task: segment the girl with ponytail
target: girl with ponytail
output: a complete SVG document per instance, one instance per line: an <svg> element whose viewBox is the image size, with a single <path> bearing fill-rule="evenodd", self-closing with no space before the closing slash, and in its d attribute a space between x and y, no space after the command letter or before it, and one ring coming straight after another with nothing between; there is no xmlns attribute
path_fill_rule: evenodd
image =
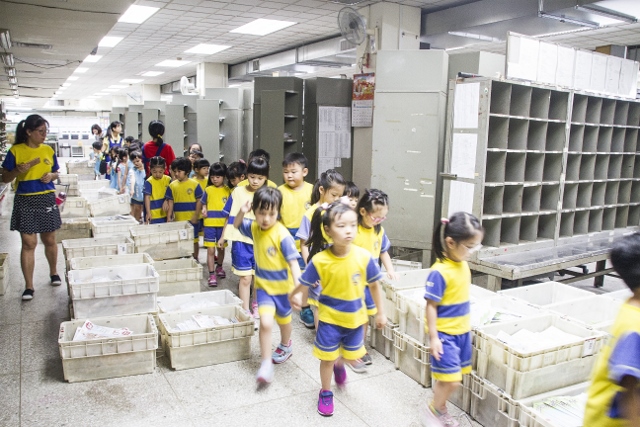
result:
<svg viewBox="0 0 640 427"><path fill-rule="evenodd" d="M165 132L165 125L160 121L155 121L155 120L149 123L148 130L152 138L152 140L145 143L142 150L143 162L145 167L146 175L150 176L149 165L149 160L154 157L161 157L165 159L165 175L170 175L169 167L176 157L173 148L163 140L163 136Z"/></svg>

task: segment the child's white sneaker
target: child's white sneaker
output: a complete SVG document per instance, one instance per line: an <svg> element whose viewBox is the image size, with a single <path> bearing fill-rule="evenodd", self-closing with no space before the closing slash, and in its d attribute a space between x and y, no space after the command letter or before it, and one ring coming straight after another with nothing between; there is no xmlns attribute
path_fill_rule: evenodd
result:
<svg viewBox="0 0 640 427"><path fill-rule="evenodd" d="M259 369L257 373L256 378L257 382L261 384L268 384L272 382L274 378L274 368L273 364L271 360L263 360Z"/></svg>

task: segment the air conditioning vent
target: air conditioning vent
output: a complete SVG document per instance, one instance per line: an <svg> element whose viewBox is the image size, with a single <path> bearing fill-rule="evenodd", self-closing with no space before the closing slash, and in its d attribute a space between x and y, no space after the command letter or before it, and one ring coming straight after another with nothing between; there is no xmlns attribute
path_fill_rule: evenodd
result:
<svg viewBox="0 0 640 427"><path fill-rule="evenodd" d="M345 39L341 39L339 42L339 52L343 52L352 50L357 47L356 46L356 45L352 43Z"/></svg>
<svg viewBox="0 0 640 427"><path fill-rule="evenodd" d="M252 69L251 72L256 72L260 70L260 67L259 60L253 60L251 65Z"/></svg>

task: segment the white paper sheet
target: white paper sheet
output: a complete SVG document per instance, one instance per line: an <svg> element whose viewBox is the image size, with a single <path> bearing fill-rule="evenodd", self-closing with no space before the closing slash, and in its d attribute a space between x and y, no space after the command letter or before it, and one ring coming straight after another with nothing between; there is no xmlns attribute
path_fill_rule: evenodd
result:
<svg viewBox="0 0 640 427"><path fill-rule="evenodd" d="M473 179L475 178L475 168L477 144L477 134L470 134L454 133L452 143L451 166L451 173L456 175L459 177Z"/></svg>
<svg viewBox="0 0 640 427"><path fill-rule="evenodd" d="M459 129L477 129L478 126L480 83L472 83L468 84L457 84L455 87L454 110L454 123L453 127Z"/></svg>
<svg viewBox="0 0 640 427"><path fill-rule="evenodd" d="M475 185L459 181L451 181L450 184L449 203L448 208L448 218L454 213L460 211L465 212L472 213L473 209L473 202Z"/></svg>

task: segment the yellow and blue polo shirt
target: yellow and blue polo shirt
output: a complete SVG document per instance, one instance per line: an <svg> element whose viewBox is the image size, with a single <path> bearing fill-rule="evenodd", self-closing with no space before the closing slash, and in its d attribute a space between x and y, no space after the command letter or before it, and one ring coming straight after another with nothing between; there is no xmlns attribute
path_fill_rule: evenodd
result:
<svg viewBox="0 0 640 427"><path fill-rule="evenodd" d="M300 251L300 244L299 240L296 236L304 215L311 205L310 201L313 188L312 184L304 182L301 189L295 190L285 184L278 187L283 197L281 212L281 220L284 225L294 237L296 241L296 248Z"/></svg>
<svg viewBox="0 0 640 427"><path fill-rule="evenodd" d="M150 224L166 222L166 213L162 208L165 198L166 193L171 181L170 177L164 174L161 179L156 179L152 176L145 180L143 192L145 196L149 196L150 200L151 218Z"/></svg>
<svg viewBox="0 0 640 427"><path fill-rule="evenodd" d="M231 195L231 191L228 186L224 185L220 187L216 187L212 185L205 188L201 203L207 208L207 216L204 220L204 227L223 227L227 215L223 210L228 200Z"/></svg>
<svg viewBox="0 0 640 427"><path fill-rule="evenodd" d="M436 326L438 331L451 335L459 335L470 331L470 295L471 273L466 261L456 262L449 259L438 260L432 266L426 281L425 299L437 302L437 321ZM425 331L427 327L425 322Z"/></svg>
<svg viewBox="0 0 640 427"><path fill-rule="evenodd" d="M192 179L187 179L183 181L174 180L167 188L165 198L174 202L173 209L175 221L191 221L194 213L195 213L197 201L201 199L203 195L203 191L198 182Z"/></svg>
<svg viewBox="0 0 640 427"><path fill-rule="evenodd" d="M40 162L32 167L26 172L18 175L16 179L17 186L15 191L17 195L35 195L49 193L55 191L55 182L44 183L40 181L43 175L53 172L57 172L59 169L57 158L52 148L46 144L42 144L35 148L30 147L25 143L21 143L12 145L5 158L2 167L8 171L14 170L18 164L27 163L36 158L40 158Z"/></svg>

